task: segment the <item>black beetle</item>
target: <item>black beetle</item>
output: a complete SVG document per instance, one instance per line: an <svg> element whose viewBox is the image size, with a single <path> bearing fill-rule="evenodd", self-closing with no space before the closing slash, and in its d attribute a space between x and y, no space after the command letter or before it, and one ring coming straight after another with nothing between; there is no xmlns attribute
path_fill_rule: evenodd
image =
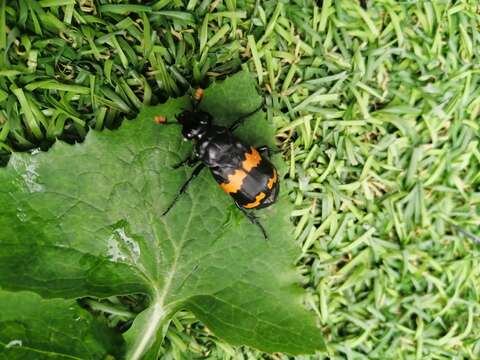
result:
<svg viewBox="0 0 480 360"><path fill-rule="evenodd" d="M185 192L189 184L205 167L209 168L214 178L223 190L232 196L237 206L253 224L258 225L266 239L267 235L263 227L255 216L246 210L264 208L276 202L279 190L279 182L277 170L267 158L269 151L268 147L264 146L257 149L244 143L235 137L233 133L243 122L262 108L263 103L255 110L240 117L229 128L221 126L214 125L212 115L207 112L198 110L198 104L203 96L203 90L199 88L195 92L193 98L193 110L186 110L177 117L177 121L182 127L182 133L185 139L195 141L194 156L183 161L173 168L184 166L196 166L192 173L180 189L171 203L161 216L167 214L181 195ZM157 123L166 123L166 119L159 115L156 119Z"/></svg>

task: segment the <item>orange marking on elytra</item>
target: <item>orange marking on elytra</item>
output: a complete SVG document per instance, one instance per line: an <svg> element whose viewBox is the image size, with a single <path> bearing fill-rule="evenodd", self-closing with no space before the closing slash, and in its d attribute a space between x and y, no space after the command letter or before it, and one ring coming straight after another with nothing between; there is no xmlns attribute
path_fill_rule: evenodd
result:
<svg viewBox="0 0 480 360"><path fill-rule="evenodd" d="M244 208L249 209L256 207L262 203L262 201L265 197L266 196L264 192L261 192L261 193L257 195L254 202L253 202L243 205Z"/></svg>
<svg viewBox="0 0 480 360"><path fill-rule="evenodd" d="M256 197L255 201L247 204L243 205L244 208L253 208L258 206L261 204L261 200L265 198L266 196L267 195L263 192L260 192Z"/></svg>
<svg viewBox="0 0 480 360"><path fill-rule="evenodd" d="M277 182L277 174L275 168L273 171L274 174L273 175L268 181L267 185L268 189L272 189L273 185Z"/></svg>
<svg viewBox="0 0 480 360"><path fill-rule="evenodd" d="M225 192L230 193L236 193L241 187L244 179L246 178L247 174L242 170L234 170L236 171L232 174L228 176L228 182L220 184L220 186Z"/></svg>
<svg viewBox="0 0 480 360"><path fill-rule="evenodd" d="M260 155L256 149L252 147L250 152L245 154L245 159L242 163L242 167L248 172L249 171L253 168L259 165L262 159Z"/></svg>

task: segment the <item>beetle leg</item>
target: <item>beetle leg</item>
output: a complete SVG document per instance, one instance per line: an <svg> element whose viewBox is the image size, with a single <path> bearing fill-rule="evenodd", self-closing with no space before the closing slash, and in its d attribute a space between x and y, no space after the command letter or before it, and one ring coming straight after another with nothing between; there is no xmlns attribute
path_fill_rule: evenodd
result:
<svg viewBox="0 0 480 360"><path fill-rule="evenodd" d="M196 158L190 158L190 157L172 166L173 169L177 169L181 167L186 166L192 167L197 164L200 160Z"/></svg>
<svg viewBox="0 0 480 360"><path fill-rule="evenodd" d="M248 113L243 115L239 118L230 126L229 130L233 132L234 131L241 125L243 124L243 122L260 110L261 110L264 105L264 100L262 100L262 103L254 110Z"/></svg>
<svg viewBox="0 0 480 360"><path fill-rule="evenodd" d="M254 214L247 211L245 209L235 202L236 205L241 211L249 220L251 223L259 227L266 241L267 239L268 241L268 237L264 228L257 218Z"/></svg>
<svg viewBox="0 0 480 360"><path fill-rule="evenodd" d="M180 196L181 195L185 192L188 187L188 186L193 179L199 175L199 174L205 166L205 164L201 163L195 168L190 176L183 185L178 192L172 202L168 207L162 214L162 216L166 215L174 205Z"/></svg>
<svg viewBox="0 0 480 360"><path fill-rule="evenodd" d="M258 147L256 150L261 153L262 156L270 157L272 152L270 148L267 146L260 146L262 147Z"/></svg>
<svg viewBox="0 0 480 360"><path fill-rule="evenodd" d="M279 149L273 150L267 146L262 146L255 149L262 155L262 156L270 158L273 154L276 154L281 153L281 149L280 151Z"/></svg>

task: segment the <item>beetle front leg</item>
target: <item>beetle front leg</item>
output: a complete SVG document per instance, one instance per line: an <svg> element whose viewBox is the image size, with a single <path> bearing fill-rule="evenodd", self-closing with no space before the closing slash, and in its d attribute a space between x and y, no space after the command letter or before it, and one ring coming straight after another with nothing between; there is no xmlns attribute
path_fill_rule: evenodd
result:
<svg viewBox="0 0 480 360"><path fill-rule="evenodd" d="M205 164L201 163L195 168L190 176L182 186L178 193L176 195L172 202L168 207L162 214L162 216L166 215L174 205L177 201L180 196L187 190L188 186L193 179L198 176L205 166Z"/></svg>
<svg viewBox="0 0 480 360"><path fill-rule="evenodd" d="M260 110L261 110L264 105L264 101L262 98L262 103L254 110L244 115L243 115L234 122L229 128L229 130L233 132L234 131L241 125L251 116L253 115Z"/></svg>
<svg viewBox="0 0 480 360"><path fill-rule="evenodd" d="M177 169L181 167L186 166L192 167L197 164L200 161L197 157L191 158L190 157L172 166L173 169Z"/></svg>

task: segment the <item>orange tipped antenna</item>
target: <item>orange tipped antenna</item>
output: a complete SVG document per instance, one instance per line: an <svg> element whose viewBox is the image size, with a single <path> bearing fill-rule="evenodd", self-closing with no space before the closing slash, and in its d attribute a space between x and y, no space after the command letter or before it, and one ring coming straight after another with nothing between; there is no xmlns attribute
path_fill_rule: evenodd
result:
<svg viewBox="0 0 480 360"><path fill-rule="evenodd" d="M202 99L204 95L204 89L203 89L199 87L197 88L196 88L193 96L193 100L197 102L200 102Z"/></svg>
<svg viewBox="0 0 480 360"><path fill-rule="evenodd" d="M154 119L155 123L160 125L161 124L165 124L167 121L166 117L162 115L158 115L154 117Z"/></svg>
<svg viewBox="0 0 480 360"><path fill-rule="evenodd" d="M192 104L194 109L196 109L198 105L201 101L203 99L204 93L204 89L199 87L195 89L192 99Z"/></svg>

